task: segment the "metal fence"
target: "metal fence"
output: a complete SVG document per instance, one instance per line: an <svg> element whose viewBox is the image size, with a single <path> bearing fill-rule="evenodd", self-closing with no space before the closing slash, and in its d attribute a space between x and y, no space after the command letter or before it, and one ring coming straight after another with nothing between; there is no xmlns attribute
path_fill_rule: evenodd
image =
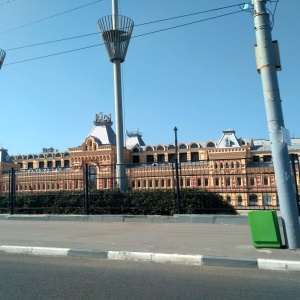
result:
<svg viewBox="0 0 300 300"><path fill-rule="evenodd" d="M238 210L259 209L278 209L279 205L273 166L271 162L253 162L252 160L240 159L235 160L231 159L227 161L223 160L188 162L180 162L178 171L179 191L177 189L175 163L164 163L134 164L126 166L127 188L131 190L145 190L172 189L175 198L181 189L198 189L211 191L221 195L223 199ZM115 165L107 165L89 166L86 165L74 168L64 168L17 170L13 169L0 173L0 211L9 213L22 212L22 208L14 205L19 197L26 195L27 199L32 195L40 194L60 196L64 192L76 192L77 196L81 195L78 210L84 213L89 213L89 195L92 190L106 190L116 188ZM291 165L297 189L297 198L299 193L299 164ZM41 213L44 207L39 207Z"/></svg>

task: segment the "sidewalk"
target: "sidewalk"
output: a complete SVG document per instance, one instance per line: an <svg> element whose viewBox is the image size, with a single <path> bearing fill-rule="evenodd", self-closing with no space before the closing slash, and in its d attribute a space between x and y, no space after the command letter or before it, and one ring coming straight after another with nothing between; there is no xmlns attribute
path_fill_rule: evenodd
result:
<svg viewBox="0 0 300 300"><path fill-rule="evenodd" d="M242 225L247 223L247 218L238 216L227 219L219 216L220 220L223 220L223 224L214 224L208 223L209 215L202 219L204 223L200 223L200 217L197 223L187 222L175 223L166 218L156 218L156 222L149 222L145 217L138 219L134 218L129 221L113 221L113 215L110 222L104 221L82 221L76 216L78 221L57 221L72 219L71 216L52 216L56 221L42 221L50 219L46 216L40 216L36 219L32 216L20 216L14 215L12 219L7 216L0 215L0 251L53 255L70 255L96 257L112 259L143 260L161 262L171 262L210 265L272 269L300 270L300 250L278 249L261 249L253 247L249 225ZM218 223L218 218L210 216L214 222Z"/></svg>

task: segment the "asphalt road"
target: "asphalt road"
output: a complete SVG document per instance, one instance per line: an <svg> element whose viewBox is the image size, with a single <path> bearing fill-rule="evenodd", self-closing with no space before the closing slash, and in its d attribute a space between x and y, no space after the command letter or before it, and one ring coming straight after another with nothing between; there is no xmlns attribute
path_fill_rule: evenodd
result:
<svg viewBox="0 0 300 300"><path fill-rule="evenodd" d="M254 269L244 269L178 265L147 263L129 262L69 257L53 257L22 255L14 255L0 252L0 299L4 300L9 299L65 299L158 299L265 299L299 299L300 291L300 272L267 271Z"/></svg>

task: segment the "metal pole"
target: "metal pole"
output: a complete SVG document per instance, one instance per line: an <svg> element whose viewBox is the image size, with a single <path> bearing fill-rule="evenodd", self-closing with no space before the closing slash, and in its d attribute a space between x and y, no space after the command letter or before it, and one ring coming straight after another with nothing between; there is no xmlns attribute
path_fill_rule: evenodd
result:
<svg viewBox="0 0 300 300"><path fill-rule="evenodd" d="M178 131L177 127L174 128L175 136L175 162L176 180L176 185L177 203L177 211L179 215L180 213L180 185L179 180L178 163L178 153L177 136L177 131Z"/></svg>
<svg viewBox="0 0 300 300"><path fill-rule="evenodd" d="M300 229L294 190L294 185L289 161L288 150L285 135L286 131L284 124L279 88L276 70L274 53L269 16L266 10L266 0L253 0L254 10L253 14L256 36L260 68L264 97L272 153L276 182L281 214L283 223L283 228L285 237L286 245L289 249L293 249L300 248Z"/></svg>
<svg viewBox="0 0 300 300"><path fill-rule="evenodd" d="M113 62L114 68L114 87L115 95L116 129L116 137L117 159L117 163L116 167L117 179L118 186L122 191L126 190L126 172L125 168L124 149L123 126L123 114L122 103L121 80L121 73L120 60L116 60Z"/></svg>
<svg viewBox="0 0 300 300"><path fill-rule="evenodd" d="M10 197L10 214L13 215L14 213L14 206L15 190L15 172L14 168L11 168L11 170L9 174L9 179L10 189L9 193Z"/></svg>
<svg viewBox="0 0 300 300"><path fill-rule="evenodd" d="M84 169L84 193L85 207L85 211L86 215L87 215L91 214L89 212L89 171L88 167L89 168L87 164L85 164Z"/></svg>

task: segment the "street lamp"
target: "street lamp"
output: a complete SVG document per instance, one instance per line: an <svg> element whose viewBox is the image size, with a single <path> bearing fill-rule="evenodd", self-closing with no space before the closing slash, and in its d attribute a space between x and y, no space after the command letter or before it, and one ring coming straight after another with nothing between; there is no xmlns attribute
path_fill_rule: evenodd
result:
<svg viewBox="0 0 300 300"><path fill-rule="evenodd" d="M126 190L126 174L124 154L123 124L122 96L121 83L121 73L120 64L124 62L129 43L134 26L134 22L130 19L124 16L118 16L118 4L117 0L112 0L112 15L103 17L98 20L98 27L108 54L110 60L114 66L114 81L115 103L116 127L116 137L117 159L116 169L118 186L122 191Z"/></svg>
<svg viewBox="0 0 300 300"><path fill-rule="evenodd" d="M0 49L0 71L3 64L6 54L6 52L4 50Z"/></svg>
<svg viewBox="0 0 300 300"><path fill-rule="evenodd" d="M174 129L173 129L175 133L175 163L176 181L176 185L177 203L177 211L179 215L180 213L180 191L179 180L178 163L178 149L177 136L177 132L178 130L176 126L175 127Z"/></svg>

